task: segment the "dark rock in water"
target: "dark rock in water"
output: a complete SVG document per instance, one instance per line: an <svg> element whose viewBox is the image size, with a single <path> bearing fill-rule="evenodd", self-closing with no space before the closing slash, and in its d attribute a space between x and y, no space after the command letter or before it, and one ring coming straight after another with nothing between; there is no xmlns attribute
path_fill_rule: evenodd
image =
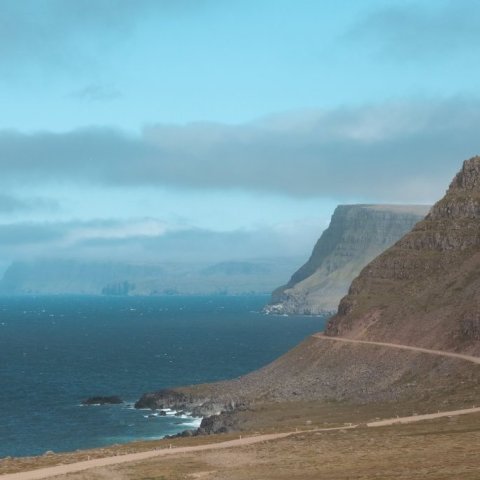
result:
<svg viewBox="0 0 480 480"><path fill-rule="evenodd" d="M160 417L161 416L167 416L167 415L166 411L162 410L159 412Z"/></svg>
<svg viewBox="0 0 480 480"><path fill-rule="evenodd" d="M123 400L118 396L94 396L82 401L82 405L98 405L115 404L119 404L123 403Z"/></svg>

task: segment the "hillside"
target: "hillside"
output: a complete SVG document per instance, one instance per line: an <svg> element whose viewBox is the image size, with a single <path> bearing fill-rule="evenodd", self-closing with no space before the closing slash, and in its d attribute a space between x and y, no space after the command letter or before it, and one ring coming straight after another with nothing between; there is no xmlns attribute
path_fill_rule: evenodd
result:
<svg viewBox="0 0 480 480"><path fill-rule="evenodd" d="M348 295L341 301L338 314L329 321L326 336L311 337L283 356L261 369L238 379L214 384L193 386L147 394L140 399L137 406L189 406L205 414L223 411L222 415L208 419L202 425L207 432L241 428L238 422L238 412L262 403L312 401L346 401L361 405L387 401L394 410L400 405L414 404L416 411L434 411L452 406L465 407L477 404L480 393L480 367L477 363L447 356L380 345L333 341L337 338L385 342L480 356L480 156L465 162L443 199L436 203L429 215L393 246L366 266L352 284Z"/></svg>
<svg viewBox="0 0 480 480"><path fill-rule="evenodd" d="M341 301L337 315L331 319L327 329L327 335L387 341L440 349L480 354L480 156L464 162L463 166L452 182L444 198L437 202L424 220L416 225L411 232L369 264L353 282L347 296Z"/></svg>
<svg viewBox="0 0 480 480"><path fill-rule="evenodd" d="M430 206L400 205L340 205L335 210L329 226L319 238L308 261L294 273L288 283L274 291L270 302L265 309L265 313L284 314L317 314L335 311L341 298L345 295L351 282L366 264L397 241L428 213Z"/></svg>

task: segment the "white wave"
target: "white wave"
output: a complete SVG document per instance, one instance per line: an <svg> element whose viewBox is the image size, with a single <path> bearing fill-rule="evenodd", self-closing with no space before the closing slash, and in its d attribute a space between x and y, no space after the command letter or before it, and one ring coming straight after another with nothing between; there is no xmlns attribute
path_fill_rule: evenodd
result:
<svg viewBox="0 0 480 480"><path fill-rule="evenodd" d="M200 427L202 419L203 418L195 418L188 422L183 422L178 425L182 426L186 426L196 428Z"/></svg>
<svg viewBox="0 0 480 480"><path fill-rule="evenodd" d="M172 410L169 408L165 408L167 409L161 409L161 411L165 413L167 416L171 416L176 414L177 412L176 410Z"/></svg>

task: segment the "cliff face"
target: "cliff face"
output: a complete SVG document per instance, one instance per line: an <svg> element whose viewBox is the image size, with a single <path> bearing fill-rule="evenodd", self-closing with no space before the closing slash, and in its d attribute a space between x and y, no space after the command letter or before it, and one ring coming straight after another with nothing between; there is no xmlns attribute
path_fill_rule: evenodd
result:
<svg viewBox="0 0 480 480"><path fill-rule="evenodd" d="M287 285L280 287L274 291L270 302L265 309L265 313L316 314L335 311L341 298L345 295L351 282L366 264L397 241L428 213L429 206L375 205L341 205L336 208L329 226L323 233L317 242L309 259L299 270L294 273Z"/></svg>
<svg viewBox="0 0 480 480"><path fill-rule="evenodd" d="M442 349L480 353L480 156L464 162L462 169L452 182L445 196L433 206L431 212L397 243L366 266L352 284L348 295L342 299L337 315L328 323L327 335L338 335L361 339L380 340Z"/></svg>

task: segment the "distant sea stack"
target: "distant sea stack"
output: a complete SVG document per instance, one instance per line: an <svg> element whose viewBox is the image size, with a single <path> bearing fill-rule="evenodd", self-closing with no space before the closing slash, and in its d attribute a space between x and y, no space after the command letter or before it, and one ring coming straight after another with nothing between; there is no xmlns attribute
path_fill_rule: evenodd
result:
<svg viewBox="0 0 480 480"><path fill-rule="evenodd" d="M480 354L480 156L464 162L463 166L452 182L445 196L431 208L431 212L397 243L370 263L353 282L347 295L340 303L338 313L328 324L327 336L344 336L377 341L386 341L431 348Z"/></svg>
<svg viewBox="0 0 480 480"><path fill-rule="evenodd" d="M427 214L430 206L416 205L340 205L335 210L329 226L323 233L317 242L309 259L300 269L295 272L288 283L273 292L270 302L263 311L268 314L292 314L311 315L322 314L336 311L339 301L347 292L351 282L366 264L396 242Z"/></svg>

